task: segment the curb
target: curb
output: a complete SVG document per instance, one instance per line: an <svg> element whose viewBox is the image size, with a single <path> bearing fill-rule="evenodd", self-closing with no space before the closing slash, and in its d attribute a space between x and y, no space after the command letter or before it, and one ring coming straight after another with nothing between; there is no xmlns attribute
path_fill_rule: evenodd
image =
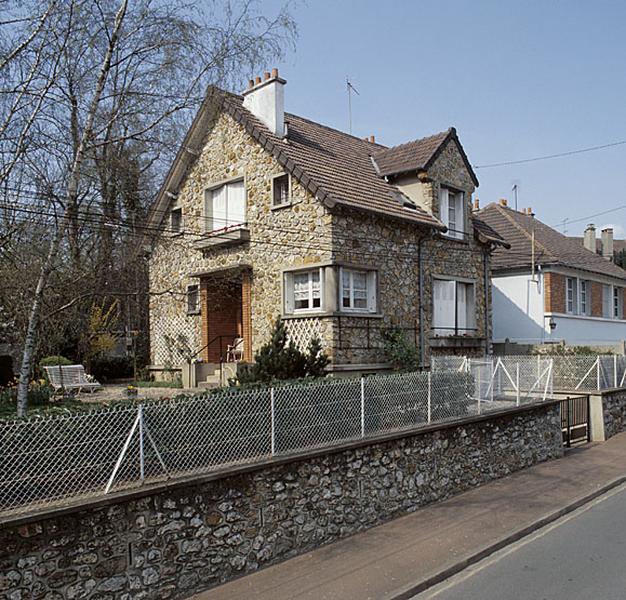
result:
<svg viewBox="0 0 626 600"><path fill-rule="evenodd" d="M465 558L445 569L417 583L412 584L401 591L395 592L385 597L385 600L409 600L414 596L464 570L468 567L479 562L494 553L514 543L592 501L618 486L626 482L626 475L617 478L602 486L596 490L545 516L533 523L511 534L474 554Z"/></svg>

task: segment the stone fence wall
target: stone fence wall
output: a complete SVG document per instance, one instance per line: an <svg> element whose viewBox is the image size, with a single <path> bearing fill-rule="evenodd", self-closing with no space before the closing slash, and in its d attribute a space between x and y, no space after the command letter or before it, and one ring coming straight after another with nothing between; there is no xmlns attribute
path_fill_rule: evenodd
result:
<svg viewBox="0 0 626 600"><path fill-rule="evenodd" d="M604 436L606 440L620 432L626 431L626 389L613 389L602 393L602 402L604 426Z"/></svg>
<svg viewBox="0 0 626 600"><path fill-rule="evenodd" d="M548 402L512 410L348 444L342 447L277 460L175 484L166 484L51 513L0 523L0 597L62 599L60 598L137 599L183 598L227 580L376 525L391 518L542 461L560 457L563 452L557 403Z"/></svg>

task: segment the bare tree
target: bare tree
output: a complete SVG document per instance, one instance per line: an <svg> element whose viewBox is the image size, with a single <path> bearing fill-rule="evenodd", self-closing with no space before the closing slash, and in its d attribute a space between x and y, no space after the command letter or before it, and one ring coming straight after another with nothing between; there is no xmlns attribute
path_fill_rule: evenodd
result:
<svg viewBox="0 0 626 600"><path fill-rule="evenodd" d="M40 329L42 309L52 274L70 261L75 279L91 276L92 293L102 295L117 247L137 237L135 226L145 213L145 208L194 111L202 101L207 84L229 85L241 81L258 62L280 54L285 45L293 42L296 26L285 8L275 18L265 19L251 1L202 3L180 1L158 3L148 0L52 0L45 5L15 0L6 23L11 36L0 36L0 188L7 205L15 204L16 210L45 213L51 232L47 253L43 256L28 315L18 387L18 415L26 414L29 382ZM64 296L62 305L74 306L73 300Z"/></svg>

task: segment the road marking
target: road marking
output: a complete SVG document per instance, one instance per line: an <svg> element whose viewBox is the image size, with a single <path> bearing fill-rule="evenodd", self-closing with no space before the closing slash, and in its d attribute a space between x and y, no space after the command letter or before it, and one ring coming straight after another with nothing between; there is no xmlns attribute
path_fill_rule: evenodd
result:
<svg viewBox="0 0 626 600"><path fill-rule="evenodd" d="M599 497L531 534L498 551L479 562L466 568L462 571L430 589L413 596L411 600L429 600L458 585L494 564L528 544L546 535L555 529L579 516L615 495L626 491L626 482L616 487Z"/></svg>

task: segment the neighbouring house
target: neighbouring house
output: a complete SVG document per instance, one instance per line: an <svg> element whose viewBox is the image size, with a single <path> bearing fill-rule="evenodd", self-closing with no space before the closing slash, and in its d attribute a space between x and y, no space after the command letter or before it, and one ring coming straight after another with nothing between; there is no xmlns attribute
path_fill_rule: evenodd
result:
<svg viewBox="0 0 626 600"><path fill-rule="evenodd" d="M454 129L391 148L375 143L374 138L362 139L283 111L285 82L275 70L251 82L242 96L211 89L191 126L152 208L149 224L161 229L149 255L151 368L155 374L180 367L191 357L200 357L209 370L228 357L250 361L269 336L275 318L285 319L290 338L302 349L317 335L330 359L330 372L369 372L389 368L383 337L388 328L399 328L418 349L420 363L427 366L431 352L484 353L490 346L489 256L494 247L505 242L470 211L477 180ZM241 354L227 353L236 340Z"/></svg>
<svg viewBox="0 0 626 600"><path fill-rule="evenodd" d="M571 345L614 345L626 339L626 323L624 311L624 289L626 285L626 272L611 261L584 247L578 239L565 236L535 218L530 209L519 211L509 208L504 200L489 205L476 213L480 218L509 242L512 248L505 252L497 248L492 257L493 309L494 344L508 341L526 344L564 342Z"/></svg>
<svg viewBox="0 0 626 600"><path fill-rule="evenodd" d="M614 233L612 228L608 227L602 229L600 237L597 237L597 227L593 224L589 224L585 229L583 237L570 237L579 243L589 250L598 254L609 260L619 263L623 267L626 256L626 240L622 239L614 239Z"/></svg>

